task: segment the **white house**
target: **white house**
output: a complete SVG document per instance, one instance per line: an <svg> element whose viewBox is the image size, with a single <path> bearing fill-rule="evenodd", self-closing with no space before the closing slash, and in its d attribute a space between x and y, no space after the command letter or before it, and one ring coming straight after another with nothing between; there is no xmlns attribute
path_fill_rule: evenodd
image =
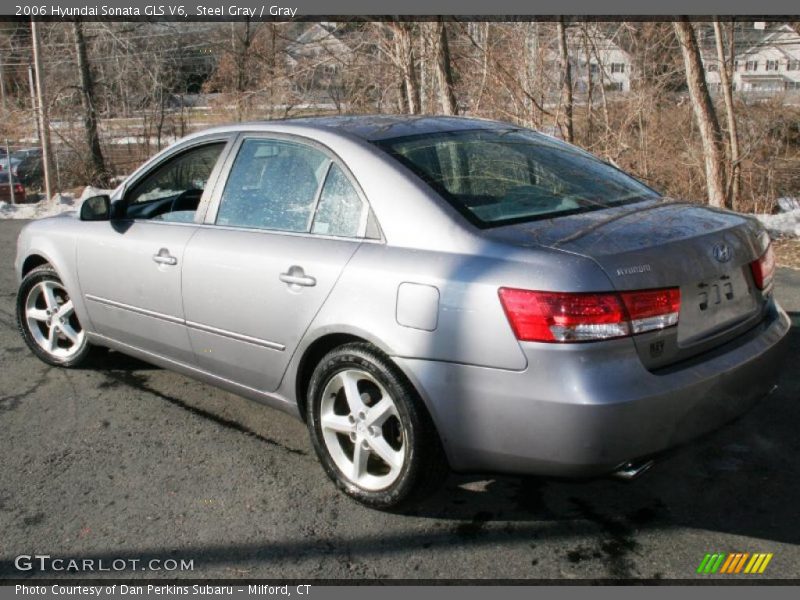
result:
<svg viewBox="0 0 800 600"><path fill-rule="evenodd" d="M782 24L765 32L749 43L736 53L732 80L734 91L746 94L763 94L768 95L800 91L800 36L790 25ZM715 52L710 44L705 44L704 59L707 81L712 91L719 88L720 81L719 70L720 66Z"/></svg>
<svg viewBox="0 0 800 600"><path fill-rule="evenodd" d="M571 27L567 34L567 45L574 92L581 95L588 91L590 77L594 86L603 86L607 92L629 92L631 88L632 72L632 61L630 55L617 43L613 32L603 31L598 27L593 27L586 31ZM556 40L550 40L544 55L544 62L551 72L560 76L561 62ZM560 85L554 76L554 84L557 92Z"/></svg>
<svg viewBox="0 0 800 600"><path fill-rule="evenodd" d="M589 73L595 85L601 84L609 91L629 92L631 88L632 70L632 61L630 55L617 44L612 37L595 30L589 32L590 40L582 39L582 35L574 35L569 46L569 50L573 64L574 79L576 91L582 92L587 90ZM589 62L587 71L586 54L586 43L589 43Z"/></svg>

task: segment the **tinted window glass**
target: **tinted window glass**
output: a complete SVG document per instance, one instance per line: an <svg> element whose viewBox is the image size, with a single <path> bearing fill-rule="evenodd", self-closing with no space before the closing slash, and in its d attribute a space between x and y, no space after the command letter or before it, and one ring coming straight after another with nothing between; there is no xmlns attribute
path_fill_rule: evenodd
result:
<svg viewBox="0 0 800 600"><path fill-rule="evenodd" d="M658 197L657 193L638 181L587 153L546 136L523 130L468 130L384 140L376 142L427 182L464 215L477 225L485 227L601 208Z"/></svg>
<svg viewBox="0 0 800 600"><path fill-rule="evenodd" d="M224 190L216 222L221 225L298 232L308 232L318 191L328 167L328 158L321 152L308 146L285 141L249 139L244 141L236 158Z"/></svg>
<svg viewBox="0 0 800 600"><path fill-rule="evenodd" d="M312 227L312 233L343 237L354 237L358 234L362 211L362 202L356 191L340 167L333 163L330 169L323 188Z"/></svg>
<svg viewBox="0 0 800 600"><path fill-rule="evenodd" d="M225 145L224 141L210 144L190 149L164 163L137 183L126 195L126 218L155 219L177 221L192 221L211 172Z"/></svg>

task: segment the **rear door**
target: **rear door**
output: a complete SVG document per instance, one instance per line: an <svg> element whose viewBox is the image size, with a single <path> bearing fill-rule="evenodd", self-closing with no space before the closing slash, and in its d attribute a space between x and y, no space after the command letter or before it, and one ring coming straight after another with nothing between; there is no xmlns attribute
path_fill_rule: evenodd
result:
<svg viewBox="0 0 800 600"><path fill-rule="evenodd" d="M207 214L206 225L194 235L186 248L183 269L183 301L189 335L200 367L219 376L260 391L275 391L300 339L330 293L342 271L358 247L366 229L367 206L346 168L322 147L298 138L245 134L232 154L227 180L219 183L219 199Z"/></svg>
<svg viewBox="0 0 800 600"><path fill-rule="evenodd" d="M201 201L227 143L227 138L213 138L197 141L166 156L133 180L122 197L115 201L113 221L84 222L87 234L78 240L77 258L78 272L89 315L96 332L117 341L182 362L193 363L194 357L184 323L181 296L181 270L185 247L197 230Z"/></svg>

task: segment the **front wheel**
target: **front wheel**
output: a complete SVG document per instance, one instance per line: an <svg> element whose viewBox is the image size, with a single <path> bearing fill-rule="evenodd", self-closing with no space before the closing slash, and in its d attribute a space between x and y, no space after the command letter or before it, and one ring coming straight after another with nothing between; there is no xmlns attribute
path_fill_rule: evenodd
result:
<svg viewBox="0 0 800 600"><path fill-rule="evenodd" d="M91 349L83 329L75 313L73 303L57 272L49 264L35 268L23 278L17 294L17 317L18 327L23 338L35 355L50 365L68 367L76 366L83 362Z"/></svg>
<svg viewBox="0 0 800 600"><path fill-rule="evenodd" d="M413 389L395 365L369 345L360 343L346 345L333 350L323 358L314 371L309 388L308 403L308 424L314 448L328 475L343 491L364 504L377 508L389 508L397 506L418 492L429 491L430 486L441 481L446 464L435 430L428 414Z"/></svg>

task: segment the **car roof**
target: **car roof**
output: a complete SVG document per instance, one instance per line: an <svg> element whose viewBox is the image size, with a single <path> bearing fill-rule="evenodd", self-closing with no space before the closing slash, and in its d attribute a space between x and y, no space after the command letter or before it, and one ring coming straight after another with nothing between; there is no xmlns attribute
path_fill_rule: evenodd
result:
<svg viewBox="0 0 800 600"><path fill-rule="evenodd" d="M372 115L350 116L304 117L270 121L259 121L251 123L244 123L237 125L236 129L245 129L249 126L256 125L262 126L272 124L287 126L297 125L305 128L309 127L335 131L357 137L367 141L374 141L415 135L474 129L499 129L518 128L518 126L497 121L473 118L445 116Z"/></svg>

